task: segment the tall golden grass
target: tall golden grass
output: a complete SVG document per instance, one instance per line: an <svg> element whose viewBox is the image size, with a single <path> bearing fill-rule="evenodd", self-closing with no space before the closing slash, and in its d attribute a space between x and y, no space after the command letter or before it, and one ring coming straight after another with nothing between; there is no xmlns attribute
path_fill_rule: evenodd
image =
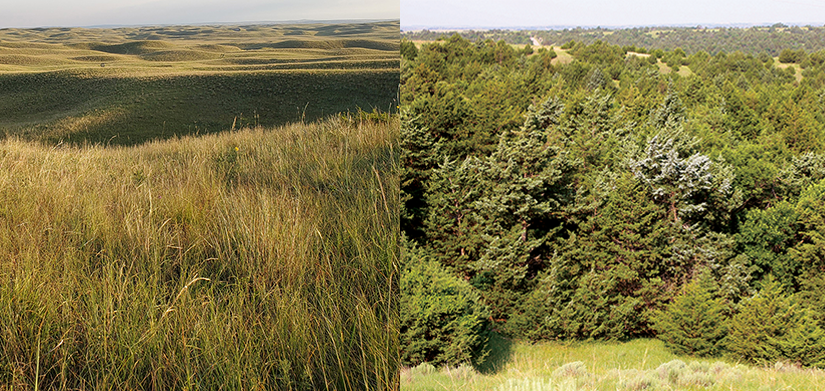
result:
<svg viewBox="0 0 825 391"><path fill-rule="evenodd" d="M397 291L399 218L397 137L399 126L397 118L381 123L338 117L314 123L160 141L133 147L49 146L17 140L0 141L0 389L396 389L399 383Z"/></svg>

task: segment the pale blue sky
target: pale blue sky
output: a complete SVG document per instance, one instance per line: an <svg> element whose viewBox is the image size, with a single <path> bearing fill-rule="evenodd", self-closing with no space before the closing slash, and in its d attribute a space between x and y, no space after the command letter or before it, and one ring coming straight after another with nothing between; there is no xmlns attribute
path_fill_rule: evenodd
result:
<svg viewBox="0 0 825 391"><path fill-rule="evenodd" d="M285 21L305 19L318 20L362 19L399 19L399 0L0 0L0 28L11 27L35 27L58 26L66 27L100 25L137 25L264 21Z"/></svg>
<svg viewBox="0 0 825 391"><path fill-rule="evenodd" d="M594 0L401 0L401 30L419 27L457 27L574 26L593 27L685 25L733 24L769 24L778 23L822 26L825 22L825 0L636 0L616 1Z"/></svg>

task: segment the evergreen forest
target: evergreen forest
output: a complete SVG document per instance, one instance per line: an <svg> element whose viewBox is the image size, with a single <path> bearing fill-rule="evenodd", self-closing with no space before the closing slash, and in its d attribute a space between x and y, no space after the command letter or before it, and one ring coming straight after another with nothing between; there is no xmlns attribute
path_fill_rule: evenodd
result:
<svg viewBox="0 0 825 391"><path fill-rule="evenodd" d="M514 45L491 39L472 41L455 34L421 45L402 39L401 92L401 226L402 234L401 357L403 365L482 363L490 353L487 341L493 333L521 340L624 340L641 337L660 337L672 351L699 356L726 355L757 364L784 361L825 368L825 50L811 51L790 46L779 50L719 51L639 48L596 42L569 41L560 49Z"/></svg>
<svg viewBox="0 0 825 391"><path fill-rule="evenodd" d="M747 28L698 26L692 27L637 27L620 29L596 28L577 28L530 30L509 30L501 29L456 31L463 38L474 41L490 39L497 41L502 40L511 44L533 44L531 37L541 41L542 45L551 45L560 46L572 40L591 44L599 41L622 46L635 46L652 50L670 50L681 47L687 54L703 51L713 54L723 51L728 52L740 51L756 55L762 52L778 56L783 49L817 51L825 49L825 26L790 26L780 23L769 26L752 26ZM409 40L424 41L435 41L445 33L426 30L406 31L401 35Z"/></svg>

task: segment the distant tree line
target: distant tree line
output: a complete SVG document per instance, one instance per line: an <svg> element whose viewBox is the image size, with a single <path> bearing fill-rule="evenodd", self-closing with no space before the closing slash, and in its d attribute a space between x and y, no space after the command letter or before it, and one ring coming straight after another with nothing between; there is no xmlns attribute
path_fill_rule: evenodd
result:
<svg viewBox="0 0 825 391"><path fill-rule="evenodd" d="M825 49L825 26L790 26L776 24L772 26L763 26L746 28L726 27L713 28L693 27L645 27L622 29L588 28L579 28L559 30L474 30L454 32L446 32L423 30L402 33L402 37L412 40L434 41L456 33L466 39L475 42L491 39L495 41L502 40L511 44L531 44L531 37L541 38L543 45L560 46L570 41L579 41L589 45L597 41L603 41L612 45L645 47L651 50L656 49L668 50L680 47L688 54L703 51L712 54L739 51L752 54L767 53L772 56L778 56L783 49L802 49L809 52Z"/></svg>
<svg viewBox="0 0 825 391"><path fill-rule="evenodd" d="M574 60L563 65L547 48L524 50L490 39L474 42L455 35L420 47L402 41L402 224L403 241L402 308L402 359L406 364L484 361L486 335L493 330L512 337L536 340L567 339L617 339L658 336L678 351L701 355L729 354L755 362L783 359L816 366L825 366L825 104L825 51L795 53L801 74L767 56L738 51L660 50L578 40L565 45ZM700 336L684 334L696 328L697 316L705 329ZM630 50L652 53L648 57L629 54ZM710 309L697 312L697 303L706 303Z"/></svg>

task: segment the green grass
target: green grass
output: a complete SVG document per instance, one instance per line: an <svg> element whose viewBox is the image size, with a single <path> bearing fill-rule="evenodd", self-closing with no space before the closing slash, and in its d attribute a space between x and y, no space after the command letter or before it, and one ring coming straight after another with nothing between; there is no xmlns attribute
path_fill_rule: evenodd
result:
<svg viewBox="0 0 825 391"><path fill-rule="evenodd" d="M386 111L393 109L398 83L398 72L348 71L344 70L247 72L126 77L108 74L105 70L95 71L68 70L43 73L0 74L0 112L5 113L0 120L0 134L51 143L66 142L85 142L128 145L180 135L209 133L244 126L273 126L302 120L311 121L337 112L355 111L359 108L369 111L374 107Z"/></svg>
<svg viewBox="0 0 825 391"><path fill-rule="evenodd" d="M151 142L129 147L45 145L12 137L0 142L0 309L0 390L35 389L294 389L381 390L398 388L397 242L399 234L398 199L397 117L364 114L358 117L342 115L317 123L253 129Z"/></svg>
<svg viewBox="0 0 825 391"><path fill-rule="evenodd" d="M671 354L659 340L635 340L627 342L588 342L572 343L550 342L533 344L510 341L496 335L492 341L493 354L484 367L434 368L426 364L413 368L401 368L401 389L406 391L421 390L499 390L504 391L529 390L566 391L595 390L825 390L825 370L807 369L785 363L778 363L769 367L754 367L723 359L702 359Z"/></svg>
<svg viewBox="0 0 825 391"><path fill-rule="evenodd" d="M341 112L378 109L388 111L396 110L399 79L400 24L396 21L358 24L322 25L179 26L107 29L59 28L0 30L0 135L50 143L98 143L128 145L183 135L210 133L245 126L275 126L297 121L311 121Z"/></svg>

